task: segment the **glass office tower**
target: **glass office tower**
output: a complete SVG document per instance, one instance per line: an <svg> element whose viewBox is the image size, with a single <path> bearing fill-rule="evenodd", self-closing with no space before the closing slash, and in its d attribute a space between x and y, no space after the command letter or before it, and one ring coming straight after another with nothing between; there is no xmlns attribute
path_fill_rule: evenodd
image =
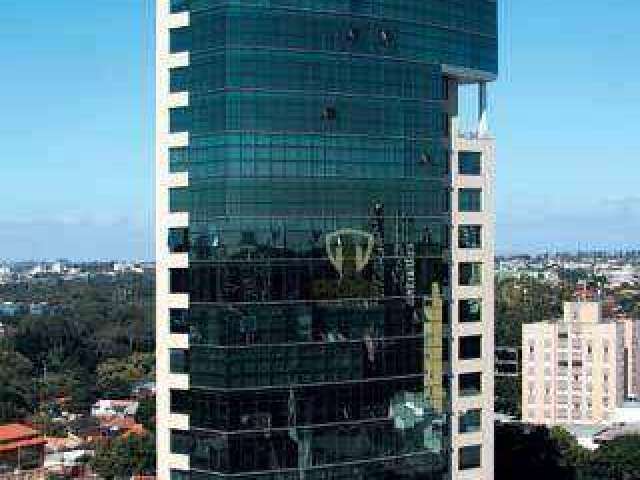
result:
<svg viewBox="0 0 640 480"><path fill-rule="evenodd" d="M458 84L492 80L497 70L496 3L484 0L157 0L158 98L157 126L158 268L158 473L160 479L442 479L456 477L457 470L482 471L481 441L472 441L473 450L457 451L455 437L466 428L477 437L482 408L454 412L458 395L482 397L474 376L488 373L481 367L458 380L455 369L464 346L455 344L460 281L475 281L480 262L457 263L458 236L473 243L481 235L491 243L481 219L458 235L457 166L456 117ZM465 355L480 355L472 338L464 344ZM478 312L477 302L463 311Z"/></svg>

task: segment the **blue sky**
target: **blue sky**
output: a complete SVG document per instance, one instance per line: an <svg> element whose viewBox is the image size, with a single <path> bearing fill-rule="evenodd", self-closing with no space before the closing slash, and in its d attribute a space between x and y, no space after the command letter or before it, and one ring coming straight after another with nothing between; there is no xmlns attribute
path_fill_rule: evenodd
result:
<svg viewBox="0 0 640 480"><path fill-rule="evenodd" d="M2 143L0 182L0 259L85 258L151 258L153 253L153 164L152 153L153 77L153 16L151 0L101 0L90 2L75 0L36 0L3 4L3 25L0 31L0 54L4 63L0 80L0 139ZM597 247L637 247L640 216L638 181L640 177L640 61L639 1L635 0L582 1L574 0L502 1L501 77L492 88L491 126L499 140L497 197L498 225L497 247L500 252Z"/></svg>

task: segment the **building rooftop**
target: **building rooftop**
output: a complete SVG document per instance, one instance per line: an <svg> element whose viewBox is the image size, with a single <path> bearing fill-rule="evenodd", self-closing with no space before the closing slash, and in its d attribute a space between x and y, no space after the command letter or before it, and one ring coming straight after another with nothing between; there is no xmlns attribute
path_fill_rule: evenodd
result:
<svg viewBox="0 0 640 480"><path fill-rule="evenodd" d="M7 424L5 425L0 425L0 453L17 450L23 448L44 445L47 443L37 430L22 424Z"/></svg>
<svg viewBox="0 0 640 480"><path fill-rule="evenodd" d="M20 439L25 439L39 435L38 431L27 426L22 424L15 423L13 424L0 425L0 444L8 442L22 440Z"/></svg>

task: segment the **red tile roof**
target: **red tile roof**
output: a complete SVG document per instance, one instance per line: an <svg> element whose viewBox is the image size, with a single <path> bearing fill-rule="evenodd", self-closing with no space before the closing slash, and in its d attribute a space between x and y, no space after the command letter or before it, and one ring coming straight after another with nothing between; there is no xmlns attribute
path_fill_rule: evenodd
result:
<svg viewBox="0 0 640 480"><path fill-rule="evenodd" d="M39 435L39 432L25 425L19 424L7 424L5 425L0 425L0 442L5 442L14 441L27 438L33 437Z"/></svg>
<svg viewBox="0 0 640 480"><path fill-rule="evenodd" d="M16 450L20 448L30 447L44 445L48 442L45 439L40 437L35 437L37 438L26 439L8 443L0 445L0 453L10 451Z"/></svg>

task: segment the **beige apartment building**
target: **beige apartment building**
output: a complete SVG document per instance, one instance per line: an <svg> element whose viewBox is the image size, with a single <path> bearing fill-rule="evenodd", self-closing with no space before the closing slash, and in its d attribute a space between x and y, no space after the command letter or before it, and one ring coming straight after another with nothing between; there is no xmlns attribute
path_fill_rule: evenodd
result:
<svg viewBox="0 0 640 480"><path fill-rule="evenodd" d="M600 424L609 422L615 409L622 405L626 397L637 396L638 382L638 323L630 319L618 320L602 318L601 304L597 302L566 302L562 319L522 326L522 417L524 422L543 425L582 424Z"/></svg>

